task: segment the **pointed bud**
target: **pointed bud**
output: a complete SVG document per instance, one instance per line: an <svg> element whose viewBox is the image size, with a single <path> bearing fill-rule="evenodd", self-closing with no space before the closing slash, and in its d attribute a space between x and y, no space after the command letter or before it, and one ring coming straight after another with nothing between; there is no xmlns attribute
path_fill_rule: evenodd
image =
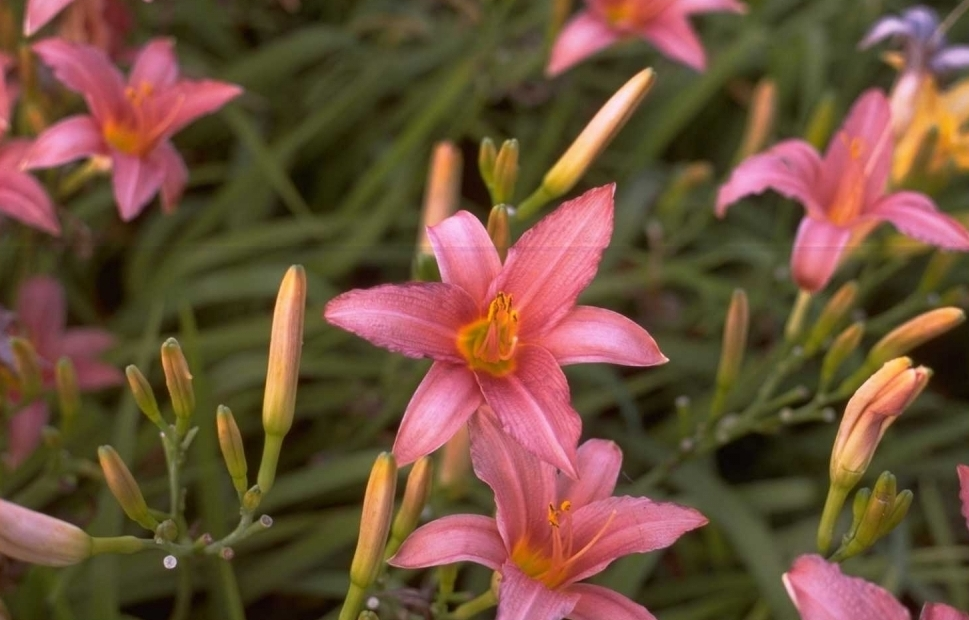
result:
<svg viewBox="0 0 969 620"><path fill-rule="evenodd" d="M865 330L865 324L859 321L844 329L833 341L823 359L820 380L819 390L824 392L831 383L844 362L859 346Z"/></svg>
<svg viewBox="0 0 969 620"><path fill-rule="evenodd" d="M438 477L438 483L451 499L457 499L463 496L469 484L471 470L470 451L470 441L468 428L465 423L443 447Z"/></svg>
<svg viewBox="0 0 969 620"><path fill-rule="evenodd" d="M0 554L26 562L48 566L65 566L81 562L92 555L92 538L75 525L0 499Z"/></svg>
<svg viewBox="0 0 969 620"><path fill-rule="evenodd" d="M513 198L518 176L519 147L517 139L510 139L504 141L497 155L495 163L492 199L495 205L510 203Z"/></svg>
<svg viewBox="0 0 969 620"><path fill-rule="evenodd" d="M81 405L76 372L71 359L65 356L60 358L55 365L55 381L61 418L62 431L68 435L72 432Z"/></svg>
<svg viewBox="0 0 969 620"><path fill-rule="evenodd" d="M263 494L268 493L274 483L275 473L283 438L290 429L293 421L302 346L307 284L305 271L301 265L294 265L288 269L280 286L274 312L262 417L265 434L265 446L258 476L258 484Z"/></svg>
<svg viewBox="0 0 969 620"><path fill-rule="evenodd" d="M133 365L128 365L125 370L130 389L139 408L146 417L157 426L164 430L165 426L159 408L151 387L147 380L138 368Z"/></svg>
<svg viewBox="0 0 969 620"><path fill-rule="evenodd" d="M462 173L462 159L461 152L452 142L445 141L435 144L430 163L424 197L422 218L418 236L418 252L423 255L434 256L426 232L427 227L436 225L455 212L459 204Z"/></svg>
<svg viewBox="0 0 969 620"><path fill-rule="evenodd" d="M739 162L759 152L769 137L774 124L776 110L777 92L776 82L768 78L762 78L753 90L745 131L741 145L735 158L735 162Z"/></svg>
<svg viewBox="0 0 969 620"><path fill-rule="evenodd" d="M914 494L909 490L904 490L897 494L891 512L884 524L880 537L884 537L897 527L904 519L908 512L914 499Z"/></svg>
<svg viewBox="0 0 969 620"><path fill-rule="evenodd" d="M189 370L187 361L179 344L174 338L170 338L163 343L161 350L161 360L168 390L176 419L176 432L179 438L184 437L188 431L195 408L195 396L192 381L192 376Z"/></svg>
<svg viewBox="0 0 969 620"><path fill-rule="evenodd" d="M220 405L217 410L217 431L220 448L234 487L241 498L248 488L247 475L247 465L241 433L231 411L228 407Z"/></svg>
<svg viewBox="0 0 969 620"><path fill-rule="evenodd" d="M159 526L159 522L150 514L142 492L130 471L116 451L110 446L105 445L98 448L98 457L107 483L111 491L128 517L146 529L153 531Z"/></svg>
<svg viewBox="0 0 969 620"><path fill-rule="evenodd" d="M825 342L853 308L858 294L858 286L856 282L852 281L843 285L831 298L823 309L817 321L810 331L805 342L805 355L809 356L821 349Z"/></svg>
<svg viewBox="0 0 969 620"><path fill-rule="evenodd" d="M497 156L497 151L494 142L486 136L482 141L479 148L478 165L479 173L487 188L491 191L494 185L494 172Z"/></svg>
<svg viewBox="0 0 969 620"><path fill-rule="evenodd" d="M390 538L385 553L385 558L392 556L398 549L403 542L416 528L425 505L430 495L433 468L430 456L423 456L415 462L408 476L403 499L400 508L391 525Z"/></svg>
<svg viewBox="0 0 969 620"><path fill-rule="evenodd" d="M359 539L350 569L350 578L352 583L363 590L373 584L382 563L393 511L397 476L397 469L394 457L389 453L381 453L376 459L371 471L363 502Z"/></svg>
<svg viewBox="0 0 969 620"><path fill-rule="evenodd" d="M856 496L853 509L853 520L851 528L837 551L832 557L832 561L841 561L859 554L871 548L878 540L886 535L901 521L911 504L912 494L908 490L898 495L895 477L889 472L883 472L876 483L874 490L863 489Z"/></svg>
<svg viewBox="0 0 969 620"><path fill-rule="evenodd" d="M497 250L500 260L504 263L510 243L510 230L508 220L508 205L500 204L492 208L487 224L487 231Z"/></svg>
<svg viewBox="0 0 969 620"><path fill-rule="evenodd" d="M888 360L905 354L924 343L952 329L962 323L965 319L965 314L961 309L953 307L946 307L933 310L923 313L891 331L871 348L866 362L874 366L883 363Z"/></svg>
<svg viewBox="0 0 969 620"><path fill-rule="evenodd" d="M40 396L42 385L42 376L37 355L33 346L28 340L18 337L14 337L9 340L15 363L22 402L31 402Z"/></svg>
<svg viewBox="0 0 969 620"><path fill-rule="evenodd" d="M735 289L732 296L725 323L722 345L722 351L716 383L732 386L735 381L741 367L746 349L749 324L749 307L746 293L741 289Z"/></svg>

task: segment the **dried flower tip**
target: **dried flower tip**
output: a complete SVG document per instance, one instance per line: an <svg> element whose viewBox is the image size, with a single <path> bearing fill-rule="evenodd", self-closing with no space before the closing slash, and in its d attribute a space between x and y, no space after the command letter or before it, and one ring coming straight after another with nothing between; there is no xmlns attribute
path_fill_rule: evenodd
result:
<svg viewBox="0 0 969 620"><path fill-rule="evenodd" d="M81 562L92 554L92 538L75 525L0 499L0 554L26 562L49 566L65 566Z"/></svg>
<svg viewBox="0 0 969 620"><path fill-rule="evenodd" d="M247 465L241 433L230 409L223 405L219 405L217 412L217 431L220 448L235 489L240 497L244 495L248 487L247 474Z"/></svg>
<svg viewBox="0 0 969 620"><path fill-rule="evenodd" d="M159 523L150 513L141 490L130 471L116 451L110 446L105 445L98 448L98 457L108 486L128 517L146 529L154 531L158 528Z"/></svg>
<svg viewBox="0 0 969 620"><path fill-rule="evenodd" d="M174 338L170 338L161 346L161 357L163 369L176 420L176 431L179 437L183 437L187 433L195 406L195 397L192 382L192 376L189 370L187 361L179 344Z"/></svg>

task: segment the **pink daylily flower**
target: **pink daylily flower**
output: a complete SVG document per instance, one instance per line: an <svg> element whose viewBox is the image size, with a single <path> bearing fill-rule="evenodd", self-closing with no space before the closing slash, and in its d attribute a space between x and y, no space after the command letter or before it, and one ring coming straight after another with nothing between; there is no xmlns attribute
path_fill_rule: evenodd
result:
<svg viewBox="0 0 969 620"><path fill-rule="evenodd" d="M428 229L428 236L444 282L389 285L347 292L328 302L323 315L331 323L386 348L414 358L429 357L435 361L405 410L393 451L399 463L407 464L445 444L484 401L495 411L505 430L529 451L575 477L575 449L581 430L581 420L571 405L568 384L559 366L587 362L606 362L646 367L667 361L648 332L617 312L575 304L578 296L594 276L613 229L613 185L596 188L564 204L520 237L503 266L483 224L465 210Z"/></svg>
<svg viewBox="0 0 969 620"><path fill-rule="evenodd" d="M655 620L654 616L642 606L607 588L578 582L598 573L619 557L668 547L685 533L708 523L697 510L670 503L657 503L643 497L613 496L623 454L613 442L593 439L578 447L578 481L569 479L528 452L504 433L492 411L484 406L470 421L472 460L476 474L495 491L496 518L473 515L454 515L440 518L415 530L388 563L403 568L420 568L470 560L501 573L497 620L557 620L566 617L576 620Z"/></svg>
<svg viewBox="0 0 969 620"><path fill-rule="evenodd" d="M802 620L911 620L910 612L888 592L882 588L861 578L844 575L837 564L828 562L818 555L802 555L794 563L790 572L783 574L783 580L791 599L799 611ZM928 602L922 609L920 620L969 620L969 615L944 604ZM960 464L957 469L960 481L962 511L969 529L969 467Z"/></svg>
<svg viewBox="0 0 969 620"><path fill-rule="evenodd" d="M17 220L26 225L55 236L59 235L61 231L55 208L43 186L29 174L21 170L20 163L31 147L31 140L17 139L0 143L0 213Z"/></svg>
<svg viewBox="0 0 969 620"><path fill-rule="evenodd" d="M175 208L186 185L188 173L184 162L168 138L199 117L215 111L243 92L238 86L211 80L181 80L171 39L155 39L145 46L136 59L126 84L122 76L100 49L56 39L49 39L33 45L33 49L54 71L56 77L66 86L84 97L92 114L73 116L56 123L41 134L23 163L25 168L44 168L56 166L84 157L103 156L112 161L114 194L122 219L128 221L138 215L153 196L160 191L163 210L169 212Z"/></svg>
<svg viewBox="0 0 969 620"><path fill-rule="evenodd" d="M647 40L669 57L698 71L705 70L706 58L702 45L688 19L689 15L717 11L744 13L747 7L736 0L586 0L586 9L576 14L565 26L554 43L546 73L550 78L557 75L597 52L621 40L634 37Z"/></svg>
<svg viewBox="0 0 969 620"><path fill-rule="evenodd" d="M18 292L16 315L22 335L32 343L40 361L45 388L54 389L54 366L61 357L70 357L75 369L78 387L83 392L119 385L124 377L117 368L98 360L101 353L113 346L114 338L109 331L97 328L66 328L67 306L63 289L57 281L48 277L35 277L22 284ZM9 421L8 452L4 457L9 466L14 467L28 457L40 443L42 429L50 417L45 401L41 399L26 406Z"/></svg>
<svg viewBox="0 0 969 620"><path fill-rule="evenodd" d="M823 159L811 145L801 140L788 140L742 162L719 192L716 204L716 214L723 218L729 205L745 196L771 189L802 204L807 212L797 232L791 259L792 276L797 285L808 292L816 292L827 284L848 247L858 244L878 222L888 221L902 233L917 240L946 249L969 251L969 232L953 218L939 211L929 196L907 190L886 195L885 188L892 162L893 148L889 103L880 90L872 89L865 92L854 105L847 119L829 145Z"/></svg>

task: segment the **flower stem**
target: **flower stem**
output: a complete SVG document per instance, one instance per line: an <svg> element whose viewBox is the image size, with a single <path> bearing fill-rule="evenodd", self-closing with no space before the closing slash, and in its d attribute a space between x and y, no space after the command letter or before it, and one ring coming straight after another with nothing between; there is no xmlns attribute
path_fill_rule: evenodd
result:
<svg viewBox="0 0 969 620"><path fill-rule="evenodd" d="M466 620L481 612L494 607L497 603L497 599L493 591L490 589L477 597L461 605L454 610L451 615L451 620Z"/></svg>
<svg viewBox="0 0 969 620"><path fill-rule="evenodd" d="M831 545L837 520L848 494L849 489L831 484L829 489L819 526L817 540L818 549L821 554L826 554Z"/></svg>

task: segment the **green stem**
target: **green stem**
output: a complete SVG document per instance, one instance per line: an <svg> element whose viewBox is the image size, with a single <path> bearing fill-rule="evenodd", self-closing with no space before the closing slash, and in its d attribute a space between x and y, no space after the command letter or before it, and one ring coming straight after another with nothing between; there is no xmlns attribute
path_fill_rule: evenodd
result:
<svg viewBox="0 0 969 620"><path fill-rule="evenodd" d="M850 489L838 486L831 485L827 496L818 530L817 539L818 550L822 555L827 553L831 545L837 520L843 507Z"/></svg>
<svg viewBox="0 0 969 620"><path fill-rule="evenodd" d="M540 186L527 198L518 205L516 212L516 218L520 221L525 220L537 213L539 209L557 196L551 194L547 192L544 186Z"/></svg>
<svg viewBox="0 0 969 620"><path fill-rule="evenodd" d="M479 596L457 607L451 615L451 620L466 620L481 612L494 607L497 603L497 599L493 591L489 589Z"/></svg>
<svg viewBox="0 0 969 620"><path fill-rule="evenodd" d="M271 434L266 433L265 438L264 449L257 480L262 496L265 496L273 486L284 436Z"/></svg>
<svg viewBox="0 0 969 620"><path fill-rule="evenodd" d="M191 609L191 603L193 591L190 570L187 562L185 563L180 563L177 569L178 573L174 605L168 620L186 620Z"/></svg>
<svg viewBox="0 0 969 620"><path fill-rule="evenodd" d="M116 537L91 537L92 551L92 555L108 553L121 554L131 554L146 550L156 548L153 540L138 538L134 536L120 536Z"/></svg>
<svg viewBox="0 0 969 620"><path fill-rule="evenodd" d="M339 615L339 620L356 620L360 612L363 608L366 594L366 589L360 587L355 584L351 583L342 608Z"/></svg>

